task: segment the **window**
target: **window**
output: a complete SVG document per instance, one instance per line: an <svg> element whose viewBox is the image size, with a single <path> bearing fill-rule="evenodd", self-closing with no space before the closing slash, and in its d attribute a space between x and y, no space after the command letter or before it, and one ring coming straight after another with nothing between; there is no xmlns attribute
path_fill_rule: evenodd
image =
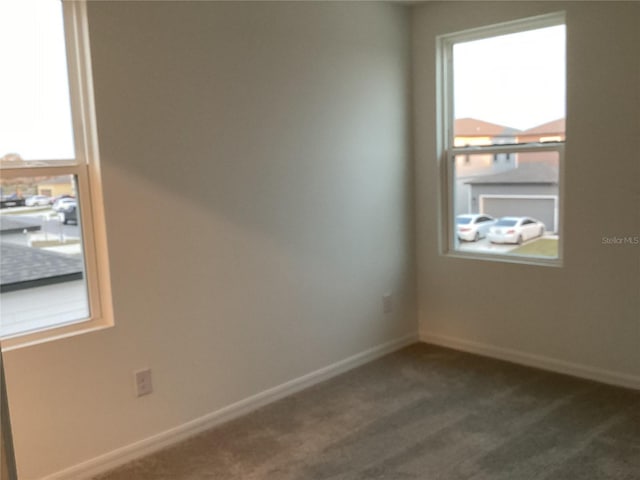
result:
<svg viewBox="0 0 640 480"><path fill-rule="evenodd" d="M442 251L446 254L475 258L557 265L561 263L562 179L565 134L566 61L564 13L559 13L486 27L439 37L439 127L442 176ZM495 218L472 231L462 229L459 219L479 215Z"/></svg>
<svg viewBox="0 0 640 480"><path fill-rule="evenodd" d="M13 348L111 325L110 290L97 144L94 121L85 4L79 1L33 0L28 2L8 2L0 4L0 17L5 20L0 36L0 47L5 73L0 80L0 216L0 332L4 348Z"/></svg>

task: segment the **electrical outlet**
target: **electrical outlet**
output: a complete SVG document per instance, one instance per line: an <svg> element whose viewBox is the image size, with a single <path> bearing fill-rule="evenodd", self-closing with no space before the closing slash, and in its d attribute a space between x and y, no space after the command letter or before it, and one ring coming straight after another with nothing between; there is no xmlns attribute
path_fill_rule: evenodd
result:
<svg viewBox="0 0 640 480"><path fill-rule="evenodd" d="M137 397L147 395L152 393L153 389L152 384L151 369L147 368L148 369L139 370L134 372L135 392Z"/></svg>
<svg viewBox="0 0 640 480"><path fill-rule="evenodd" d="M388 293L383 295L382 300L383 313L388 314L392 312L393 310L393 295L390 293Z"/></svg>

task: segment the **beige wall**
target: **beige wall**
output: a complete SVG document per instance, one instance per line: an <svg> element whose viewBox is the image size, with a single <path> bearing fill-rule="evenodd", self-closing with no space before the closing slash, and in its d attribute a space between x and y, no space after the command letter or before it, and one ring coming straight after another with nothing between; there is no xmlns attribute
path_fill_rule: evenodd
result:
<svg viewBox="0 0 640 480"><path fill-rule="evenodd" d="M250 396L418 330L410 300L412 288L409 127L409 43L408 12L401 6L375 3L89 2L88 6L116 324L114 329L6 353L6 362L20 479L33 480L155 435ZM133 395L133 369L152 367L155 393L137 400ZM390 291L397 295L394 314L382 314L382 294Z"/></svg>
<svg viewBox="0 0 640 480"><path fill-rule="evenodd" d="M553 2L436 2L413 8L414 125L416 170L419 320L422 338L514 358L586 372L640 383L640 245L603 245L603 237L640 235L639 158L637 143L639 124L639 33L640 4L636 2L579 2L568 4ZM564 267L554 268L451 258L438 254L438 170L436 137L435 36L564 9L567 13L568 96L567 101L567 140L564 199Z"/></svg>

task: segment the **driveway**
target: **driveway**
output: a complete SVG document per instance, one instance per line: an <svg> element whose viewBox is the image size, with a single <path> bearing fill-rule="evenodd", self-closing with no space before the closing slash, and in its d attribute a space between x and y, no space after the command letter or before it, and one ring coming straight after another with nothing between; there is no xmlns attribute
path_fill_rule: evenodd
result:
<svg viewBox="0 0 640 480"><path fill-rule="evenodd" d="M463 242L457 241L456 247L458 251L467 252L497 253L498 254L506 253L520 246L516 244L492 244L485 238L475 242Z"/></svg>
<svg viewBox="0 0 640 480"><path fill-rule="evenodd" d="M471 252L494 253L501 254L509 252L521 246L516 244L492 244L485 238L475 242L462 242L456 239L456 244L455 246L458 251L467 252ZM546 232L542 238L546 238L557 239L557 236ZM537 241L541 237L536 237L523 243L525 245Z"/></svg>

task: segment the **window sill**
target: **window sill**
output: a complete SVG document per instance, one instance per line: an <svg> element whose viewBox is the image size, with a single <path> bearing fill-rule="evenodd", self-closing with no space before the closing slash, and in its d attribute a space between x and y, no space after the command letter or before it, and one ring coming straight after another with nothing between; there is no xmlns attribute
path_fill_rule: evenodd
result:
<svg viewBox="0 0 640 480"><path fill-rule="evenodd" d="M486 253L478 253L455 251L441 252L441 256L460 259L471 260L476 260L493 262L508 263L516 264L560 268L564 266L561 258L550 258L536 257L513 254L505 255Z"/></svg>
<svg viewBox="0 0 640 480"><path fill-rule="evenodd" d="M83 281L79 280L29 289L3 293L1 303L2 316L3 322L1 330L2 338L2 350L7 351L106 328L111 327L113 323L103 318L87 318L89 314L86 308L86 287ZM24 308L25 300L30 305L27 313Z"/></svg>

